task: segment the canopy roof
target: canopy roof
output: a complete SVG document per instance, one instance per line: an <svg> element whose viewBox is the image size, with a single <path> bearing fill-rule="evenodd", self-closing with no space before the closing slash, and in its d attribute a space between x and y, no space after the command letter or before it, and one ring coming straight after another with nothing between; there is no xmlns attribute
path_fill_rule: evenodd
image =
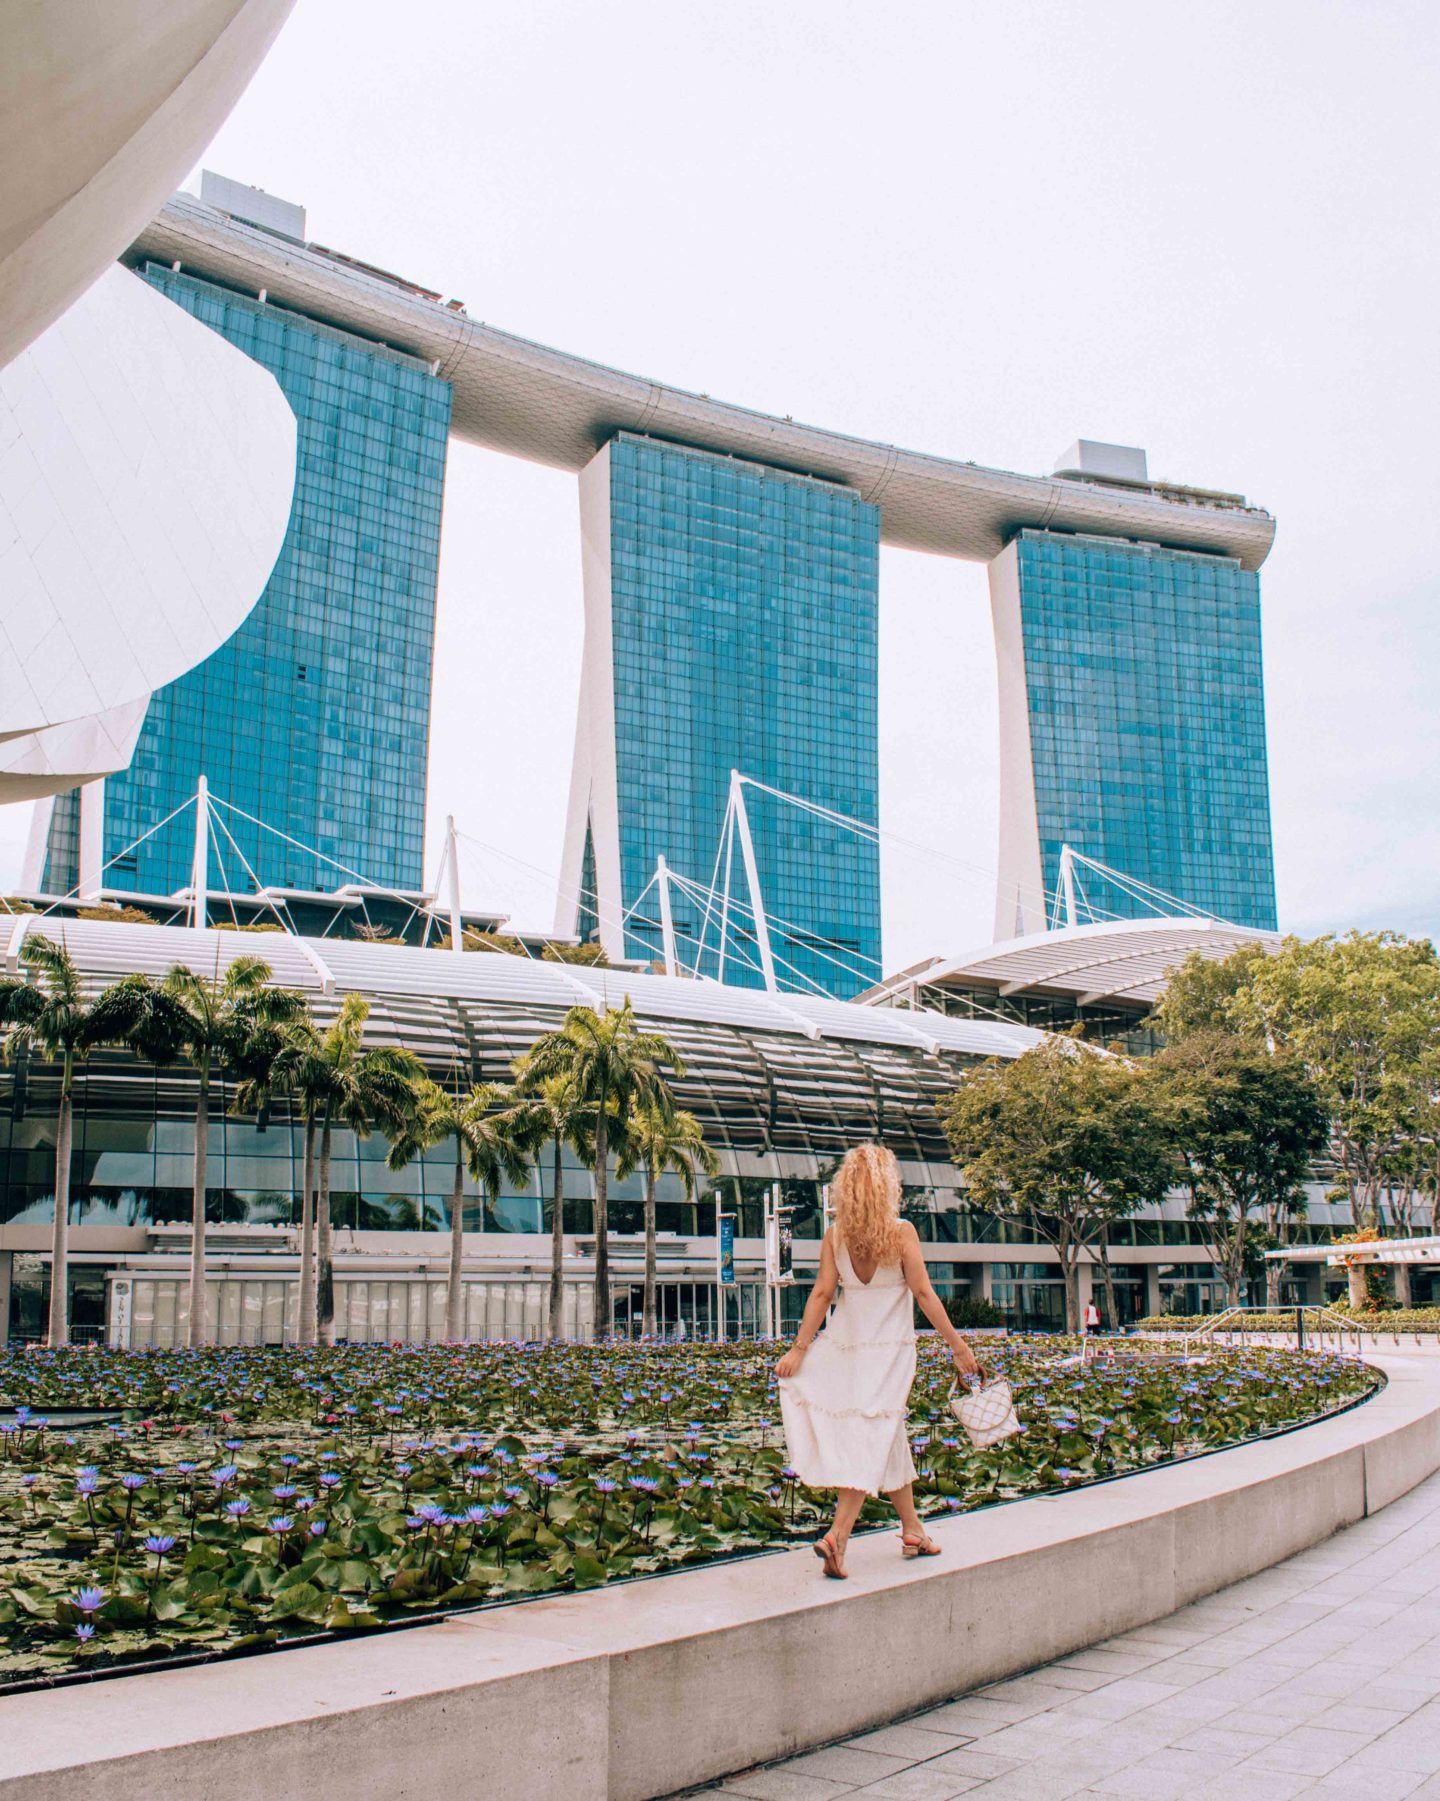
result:
<svg viewBox="0 0 1440 1801"><path fill-rule="evenodd" d="M1195 950L1209 960L1223 959L1243 944L1280 945L1280 935L1200 917L1166 917L1116 921L1070 927L1003 941L955 959L937 957L897 973L861 997L868 1005L881 1006L896 994L919 986L990 987L1001 995L1040 990L1074 997L1081 1006L1108 1000L1150 1005L1157 1000L1170 973Z"/></svg>

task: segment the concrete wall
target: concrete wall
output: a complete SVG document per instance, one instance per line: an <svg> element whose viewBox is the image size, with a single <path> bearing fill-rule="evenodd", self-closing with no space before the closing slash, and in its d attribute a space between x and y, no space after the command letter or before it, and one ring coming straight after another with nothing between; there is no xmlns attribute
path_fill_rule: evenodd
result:
<svg viewBox="0 0 1440 1801"><path fill-rule="evenodd" d="M823 1583L808 1549L466 1616L414 1631L6 1700L0 1737L0 1801L165 1801L204 1793L209 1801L449 1794L513 1801L640 1801L855 1732L1145 1623L1303 1549L1397 1497L1440 1467L1440 1360L1385 1355L1388 1389L1354 1412L1279 1439L1063 1496L1045 1497L936 1524L944 1558L903 1564L894 1533L855 1541L848 1584Z"/></svg>

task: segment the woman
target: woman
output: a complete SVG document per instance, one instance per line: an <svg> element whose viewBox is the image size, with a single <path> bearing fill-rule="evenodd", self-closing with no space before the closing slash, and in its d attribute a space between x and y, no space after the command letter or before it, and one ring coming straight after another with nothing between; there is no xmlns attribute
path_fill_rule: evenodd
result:
<svg viewBox="0 0 1440 1801"><path fill-rule="evenodd" d="M832 1186L835 1220L822 1241L820 1270L793 1346L776 1366L790 1464L807 1486L839 1490L833 1526L814 1548L828 1578L845 1579L845 1547L868 1494L885 1493L900 1517L904 1557L939 1555L940 1547L926 1534L913 1499L914 1468L907 1431L907 1405L916 1365L913 1304L917 1304L948 1345L962 1377L976 1374L980 1365L955 1330L931 1284L914 1226L899 1219L900 1183L895 1156L885 1147L868 1143L849 1151ZM820 1332L838 1286L841 1294L832 1318Z"/></svg>

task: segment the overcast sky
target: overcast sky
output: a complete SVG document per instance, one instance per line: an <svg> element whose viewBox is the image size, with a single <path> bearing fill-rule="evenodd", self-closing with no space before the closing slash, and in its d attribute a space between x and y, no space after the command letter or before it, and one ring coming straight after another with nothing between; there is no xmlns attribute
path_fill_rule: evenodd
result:
<svg viewBox="0 0 1440 1801"><path fill-rule="evenodd" d="M636 3L303 0L203 162L306 205L310 236L465 300L472 317L632 371L794 418L987 465L1043 472L1078 434L1145 446L1153 476L1242 492L1277 515L1278 541L1262 573L1271 772L1282 927L1305 932L1354 924L1428 932L1440 924L1437 503L1440 390L1436 131L1440 12L1433 0L952 0L881 7L831 0ZM560 852L578 680L582 609L575 477L453 445L445 509L430 780L431 870L448 811L468 834L464 899L548 925ZM990 940L996 836L995 674L983 567L887 550L881 564L881 828L944 848L946 862L891 845L885 860L885 958L890 967ZM0 821L11 869L25 809Z"/></svg>

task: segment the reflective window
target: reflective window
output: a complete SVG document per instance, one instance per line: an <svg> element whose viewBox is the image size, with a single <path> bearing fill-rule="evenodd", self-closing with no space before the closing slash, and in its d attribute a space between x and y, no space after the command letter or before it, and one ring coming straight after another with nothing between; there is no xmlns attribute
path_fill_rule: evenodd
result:
<svg viewBox="0 0 1440 1801"><path fill-rule="evenodd" d="M1056 890L1062 844L1236 924L1273 930L1276 919L1262 676L1259 581L1233 559L1026 529L1018 535L1018 565L1031 746L1043 876L1048 893ZM1080 878L1096 916L1136 917L1154 910L1088 870Z"/></svg>
<svg viewBox="0 0 1440 1801"><path fill-rule="evenodd" d="M871 823L878 815L877 690L878 510L841 486L725 457L623 435L610 444L613 657L622 890L627 909L647 887L659 853L681 874L708 886L725 816L732 768L777 789ZM849 997L880 978L879 850L853 833L757 791L746 789L760 882L782 983ZM748 915L732 920L724 979L760 986L758 953ZM626 954L653 959L661 953L658 910L647 901L630 921ZM702 910L676 897L675 927L683 945L701 937ZM714 973L719 930L710 921L706 972ZM733 893L749 907L737 853Z"/></svg>

